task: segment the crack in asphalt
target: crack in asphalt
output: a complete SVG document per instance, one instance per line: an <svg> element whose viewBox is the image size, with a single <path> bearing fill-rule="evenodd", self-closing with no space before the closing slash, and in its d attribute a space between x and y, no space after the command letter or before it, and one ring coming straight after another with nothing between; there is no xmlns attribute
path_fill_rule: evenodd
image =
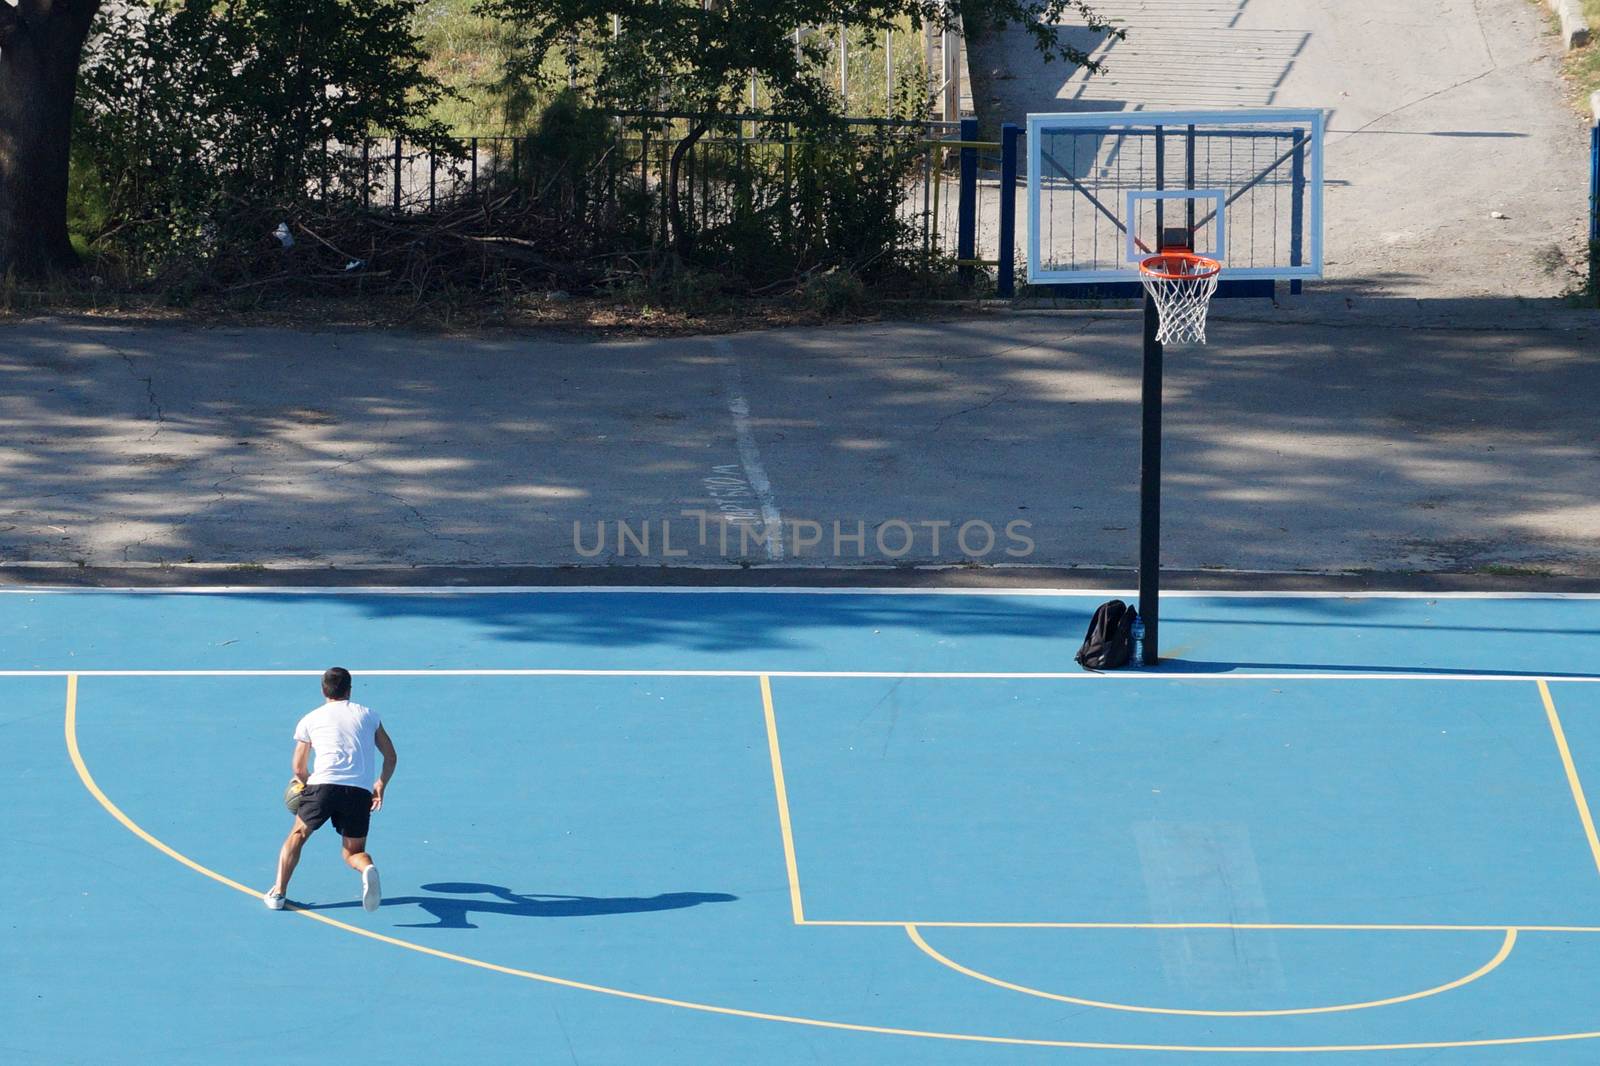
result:
<svg viewBox="0 0 1600 1066"><path fill-rule="evenodd" d="M1499 64L1487 28L1484 24L1483 16L1479 0L1471 0L1473 18L1482 38L1485 50L1491 65L1497 68Z"/></svg>
<svg viewBox="0 0 1600 1066"><path fill-rule="evenodd" d="M1501 70L1499 66L1495 65L1474 75L1407 102L1376 117L1359 127L1339 137L1328 142L1329 147L1355 137L1375 125L1403 111L1482 79Z"/></svg>
<svg viewBox="0 0 1600 1066"><path fill-rule="evenodd" d="M982 402L956 411L942 417L938 420L930 431L930 435L940 432L948 421L970 413L988 408L1013 391L1014 386L1008 385L995 391L992 395Z"/></svg>
<svg viewBox="0 0 1600 1066"><path fill-rule="evenodd" d="M378 438L378 442L371 445L368 450L353 457L341 457L336 461L324 467L318 468L317 474L327 474L336 472L350 466L365 462L377 454L383 448L384 437L387 432L394 416L389 415L384 417L374 436Z"/></svg>
<svg viewBox="0 0 1600 1066"><path fill-rule="evenodd" d="M235 465L230 464L230 474L212 483L211 488L216 495L215 499L210 500L165 526L123 546L122 551L123 563L133 563L130 553L149 544L153 540L159 537L169 536L207 512L228 502L228 493L223 487L229 482L247 476L238 471Z"/></svg>
<svg viewBox="0 0 1600 1066"><path fill-rule="evenodd" d="M370 495L384 497L395 501L410 511L418 528L436 541L457 543L470 548L472 544L470 539L458 536L451 536L443 534L434 529L431 520L415 506L399 495L383 490L367 489Z"/></svg>
<svg viewBox="0 0 1600 1066"><path fill-rule="evenodd" d="M113 343L102 341L106 348L117 354L127 366L131 375L145 386L146 399L149 406L151 420L156 424L156 428L149 436L141 439L147 442L155 439L161 431L165 421L164 411L156 395L153 383L153 373L149 376L141 376L131 354L123 350Z"/></svg>

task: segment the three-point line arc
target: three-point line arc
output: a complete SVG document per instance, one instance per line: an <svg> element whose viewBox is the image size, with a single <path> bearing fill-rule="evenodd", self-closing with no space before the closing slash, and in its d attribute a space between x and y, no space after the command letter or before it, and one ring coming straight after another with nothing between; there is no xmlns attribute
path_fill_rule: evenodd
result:
<svg viewBox="0 0 1600 1066"><path fill-rule="evenodd" d="M1098 1050L1186 1052L1196 1054L1227 1053L1301 1053L1422 1050L1560 1043L1600 1038L1600 1031L1590 1031L1442 1041L1425 1041L1379 1044L1267 1045L1194 1045L1066 1040L930 1030L874 1025L750 1010L643 993L492 963L375 932L290 904L291 913L353 935L445 961L541 983L638 1002L722 1016L847 1032L996 1045ZM259 891L207 867L164 843L128 816L100 788L83 758L78 739L79 674L66 674L64 737L69 758L83 786L104 810L140 840L197 873L246 896L259 907ZM777 757L777 735L768 675L762 674L761 685L771 751ZM786 853L797 917L803 924L850 924L806 922L799 910L798 875L794 859L792 831L786 830ZM1508 936L1501 952L1509 953L1516 929L1507 927ZM1576 797L1582 802L1576 775L1566 754ZM1548 705L1554 723L1553 703Z"/></svg>

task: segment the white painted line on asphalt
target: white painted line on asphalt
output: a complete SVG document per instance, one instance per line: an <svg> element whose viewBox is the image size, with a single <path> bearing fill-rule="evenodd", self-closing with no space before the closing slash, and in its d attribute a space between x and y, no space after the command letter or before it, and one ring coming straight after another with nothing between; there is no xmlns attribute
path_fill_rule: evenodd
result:
<svg viewBox="0 0 1600 1066"><path fill-rule="evenodd" d="M751 427L749 405L743 393L743 386L736 354L727 340L716 338L711 342L726 359L725 370L729 409L732 416L739 456L747 479L761 508L765 546L768 559L775 561L784 558L782 520L768 476L764 469Z"/></svg>

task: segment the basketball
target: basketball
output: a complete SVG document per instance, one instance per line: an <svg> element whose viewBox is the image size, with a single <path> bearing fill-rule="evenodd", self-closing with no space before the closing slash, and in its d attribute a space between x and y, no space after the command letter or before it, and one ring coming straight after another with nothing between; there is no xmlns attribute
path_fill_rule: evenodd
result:
<svg viewBox="0 0 1600 1066"><path fill-rule="evenodd" d="M286 788L284 794L284 805L290 813L297 813L301 800L304 787L303 783L297 779L293 779Z"/></svg>

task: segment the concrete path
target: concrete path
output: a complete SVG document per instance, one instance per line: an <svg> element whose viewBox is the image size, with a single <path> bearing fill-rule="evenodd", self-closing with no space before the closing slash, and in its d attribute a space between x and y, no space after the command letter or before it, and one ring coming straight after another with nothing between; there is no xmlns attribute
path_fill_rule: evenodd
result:
<svg viewBox="0 0 1600 1066"><path fill-rule="evenodd" d="M970 61L980 113L992 122L1022 121L1027 112L1273 106L1321 107L1331 110L1327 165L1327 277L1321 289L1381 295L1436 296L1492 295L1555 296L1575 286L1572 268L1582 260L1587 204L1587 136L1583 118L1571 107L1559 75L1559 46L1542 5L1522 0L1095 0L1095 8L1129 27L1123 42L1074 38L1103 59L1109 72L1096 78L1042 61L1019 29L970 45Z"/></svg>
<svg viewBox="0 0 1600 1066"><path fill-rule="evenodd" d="M1136 561L1139 325L1132 313L1105 311L630 342L444 338L375 333L220 330L43 320L0 329L5 495L0 505L0 558L13 574L75 567L196 563L323 567L683 565L834 566L977 562L1026 566L1125 567ZM1280 312L1235 301L1212 326L1212 347L1169 357L1165 563L1188 570L1524 572L1600 576L1600 433L1592 405L1600 390L1600 315L1488 305L1470 329L1430 328L1421 305L1347 310ZM751 535L782 526L781 546Z"/></svg>

